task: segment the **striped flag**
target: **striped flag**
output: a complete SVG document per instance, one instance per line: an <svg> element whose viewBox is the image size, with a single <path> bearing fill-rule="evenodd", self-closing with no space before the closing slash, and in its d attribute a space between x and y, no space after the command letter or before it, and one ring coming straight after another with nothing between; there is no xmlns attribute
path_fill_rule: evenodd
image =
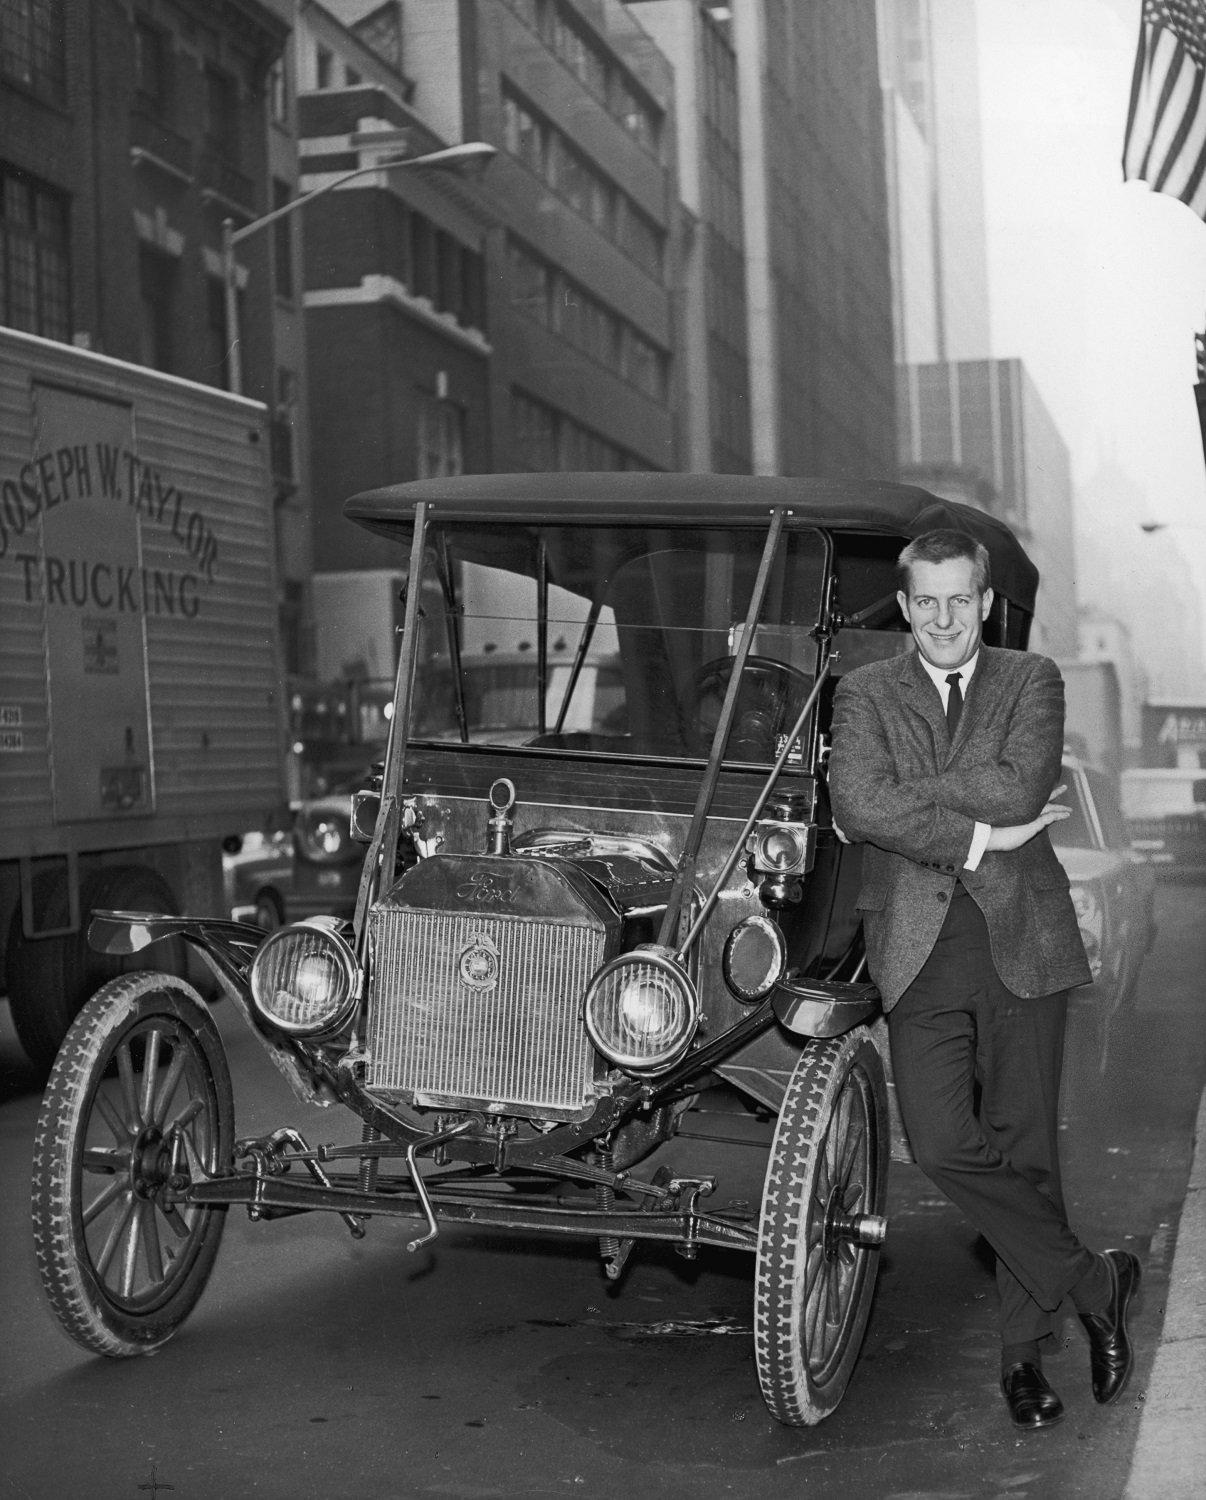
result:
<svg viewBox="0 0 1206 1500"><path fill-rule="evenodd" d="M1206 219L1206 0L1143 0L1141 31L1133 76L1123 156L1123 180L1145 180L1154 190L1175 196Z"/></svg>

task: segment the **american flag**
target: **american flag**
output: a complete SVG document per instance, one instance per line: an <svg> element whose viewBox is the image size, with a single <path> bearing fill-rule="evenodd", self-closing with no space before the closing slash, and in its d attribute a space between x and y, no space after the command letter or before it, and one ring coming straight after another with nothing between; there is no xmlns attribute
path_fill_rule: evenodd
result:
<svg viewBox="0 0 1206 1500"><path fill-rule="evenodd" d="M1154 190L1175 196L1206 219L1206 0L1143 0L1141 30L1132 83L1123 156L1123 177L1146 181Z"/></svg>

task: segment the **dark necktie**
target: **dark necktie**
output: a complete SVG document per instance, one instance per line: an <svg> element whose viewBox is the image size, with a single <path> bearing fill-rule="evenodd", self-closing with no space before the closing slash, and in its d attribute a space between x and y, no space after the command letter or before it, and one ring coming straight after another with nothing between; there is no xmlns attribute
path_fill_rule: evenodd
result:
<svg viewBox="0 0 1206 1500"><path fill-rule="evenodd" d="M963 704L963 697L960 685L961 672L955 672L948 675L945 680L949 686L949 693L946 708L946 718L949 738L953 742L958 726Z"/></svg>

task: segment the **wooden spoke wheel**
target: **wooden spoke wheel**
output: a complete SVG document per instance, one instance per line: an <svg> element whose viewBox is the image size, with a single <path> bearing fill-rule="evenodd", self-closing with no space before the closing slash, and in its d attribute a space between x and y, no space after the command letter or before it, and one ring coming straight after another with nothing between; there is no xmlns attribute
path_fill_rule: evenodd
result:
<svg viewBox="0 0 1206 1500"><path fill-rule="evenodd" d="M91 1352L114 1357L151 1353L168 1340L196 1303L212 1270L225 1221L225 1208L198 1208L178 1201L191 1176L221 1172L229 1161L233 1142L233 1104L229 1071L218 1030L198 994L184 981L167 974L144 972L112 979L83 1007L64 1040L44 1095L35 1144L32 1209L35 1246L44 1292L66 1334Z"/></svg>

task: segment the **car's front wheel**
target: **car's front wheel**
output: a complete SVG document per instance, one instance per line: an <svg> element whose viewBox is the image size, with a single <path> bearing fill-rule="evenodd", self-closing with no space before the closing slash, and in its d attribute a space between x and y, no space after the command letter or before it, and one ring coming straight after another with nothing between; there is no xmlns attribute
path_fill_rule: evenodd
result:
<svg viewBox="0 0 1206 1500"><path fill-rule="evenodd" d="M878 1265L889 1150L886 1087L880 1056L865 1027L840 1037L808 1042L796 1066L779 1117L765 1182L757 1254L754 1321L756 1360L763 1394L771 1414L788 1425L813 1425L837 1408L853 1371L868 1319Z"/></svg>
<svg viewBox="0 0 1206 1500"><path fill-rule="evenodd" d="M231 1082L220 1034L197 992L182 979L147 971L111 980L80 1010L61 1047L43 1098L35 1142L32 1207L35 1246L44 1292L64 1332L84 1348L113 1358L152 1353L165 1343L196 1304L212 1270L225 1220L225 1208L195 1208L178 1200L193 1175L214 1175L231 1159L234 1122Z"/></svg>

